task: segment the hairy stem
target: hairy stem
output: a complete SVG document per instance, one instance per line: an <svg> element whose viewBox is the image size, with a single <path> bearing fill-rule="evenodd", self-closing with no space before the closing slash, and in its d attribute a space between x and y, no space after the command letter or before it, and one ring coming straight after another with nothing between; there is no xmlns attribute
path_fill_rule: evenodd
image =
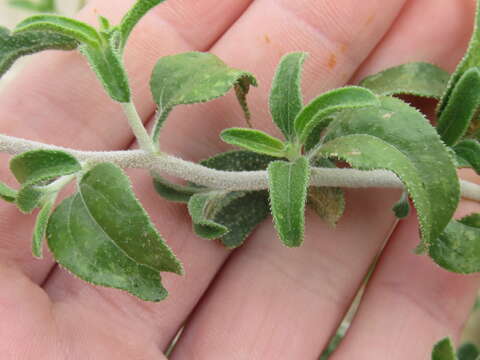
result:
<svg viewBox="0 0 480 360"><path fill-rule="evenodd" d="M130 126L139 144L140 148L147 152L152 153L156 151L155 147L152 142L134 105L131 101L130 103L123 103L121 104L128 120Z"/></svg>
<svg viewBox="0 0 480 360"><path fill-rule="evenodd" d="M267 171L253 171L231 172L212 169L166 154L149 152L141 150L93 152L75 150L12 137L0 134L0 152L16 155L30 150L47 149L62 150L89 164L108 162L114 163L123 168L144 168L154 172L163 173L215 189L224 190L259 190L268 188ZM325 168L312 168L311 185L318 186L331 186L351 188L364 188L368 187L385 188L395 188L404 189L403 185L396 175L389 171L383 170L364 171L353 169ZM480 185L461 180L462 197L480 202Z"/></svg>

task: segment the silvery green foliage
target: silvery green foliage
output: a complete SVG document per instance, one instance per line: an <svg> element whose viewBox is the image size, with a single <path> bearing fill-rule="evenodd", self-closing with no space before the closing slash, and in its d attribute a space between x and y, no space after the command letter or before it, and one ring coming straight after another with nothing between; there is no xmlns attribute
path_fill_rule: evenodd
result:
<svg viewBox="0 0 480 360"><path fill-rule="evenodd" d="M257 172L268 179L268 189L245 191L236 188L220 189L189 184L183 185L164 179L160 173L153 173L155 188L164 199L187 205L192 221L193 233L208 239L217 239L225 246L232 249L242 245L255 228L271 214L280 239L288 247L299 247L304 240L306 204L310 206L321 219L334 226L340 220L345 208L343 189L310 186L311 176L318 167L332 168L339 159L360 170L382 169L394 172L404 184L406 192L393 208L398 218L408 216L411 199L418 215L422 242L419 248L446 269L462 273L479 272L480 223L478 213L459 220L451 220L460 197L456 166L480 170L479 122L480 86L480 14L477 10L476 25L467 54L453 75L431 64L419 63L401 65L368 77L357 86L348 86L322 93L304 106L300 82L306 54L299 52L287 54L280 60L270 91L269 107L273 122L284 135L281 140L259 130L238 128L224 130L220 137L227 143L247 149L222 153L200 162L204 168L233 172ZM126 174L114 163L81 162L64 151L38 150L19 154L11 160L10 168L19 184L16 190L0 182L0 198L17 205L20 210L27 213L39 209L33 234L32 253L41 258L44 237L57 262L78 277L93 284L121 289L147 301L159 301L168 294L161 282L160 272L183 273L183 266L157 231L136 197ZM123 61L125 46L132 31L144 15L164 0L138 0L117 26L100 16L98 29L79 21L56 15L35 15L19 23L12 33L0 27L0 77L21 56L48 49L78 50L85 56L110 97L132 109L129 81ZM229 66L213 54L189 52L160 58L153 71L150 86L158 110L151 138L141 139L149 145L143 152L159 160L165 155L156 148L163 123L176 106L211 101L233 90L248 122L250 115L246 99L250 86L258 85L252 74ZM441 100L438 109L438 127L434 128L420 112L393 95L409 94ZM466 359L455 353L449 340L444 340L434 349L434 360ZM76 191L56 206L58 194L71 182L76 182ZM140 131L146 135L143 125L137 120Z"/></svg>

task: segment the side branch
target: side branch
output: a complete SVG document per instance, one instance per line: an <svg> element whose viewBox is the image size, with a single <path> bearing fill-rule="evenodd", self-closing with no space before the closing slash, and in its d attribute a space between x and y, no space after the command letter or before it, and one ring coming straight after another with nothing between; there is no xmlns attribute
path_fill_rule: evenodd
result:
<svg viewBox="0 0 480 360"><path fill-rule="evenodd" d="M81 161L91 164L95 163L108 162L114 163L123 168L144 168L159 173L164 173L211 188L229 190L259 190L268 188L267 171L253 171L231 172L212 169L169 155L161 153L153 154L140 150L118 151L80 151L12 137L0 134L0 152L16 155L26 151L42 149L61 150L67 152ZM351 188L365 188L369 187L384 188L404 188L402 183L395 174L389 171L381 170L364 171L355 169L312 168L311 185L318 186L331 186ZM461 180L462 196L480 202L480 186L473 183Z"/></svg>

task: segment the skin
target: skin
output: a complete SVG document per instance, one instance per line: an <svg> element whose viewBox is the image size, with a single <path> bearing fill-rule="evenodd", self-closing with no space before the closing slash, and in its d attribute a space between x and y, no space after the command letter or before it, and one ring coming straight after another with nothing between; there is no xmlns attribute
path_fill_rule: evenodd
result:
<svg viewBox="0 0 480 360"><path fill-rule="evenodd" d="M347 191L347 212L335 231L308 213L305 244L297 250L286 249L277 239L270 220L261 225L242 248L234 252L194 236L184 206L171 204L156 196L147 172L131 171L136 192L165 238L186 266L186 277L164 274L164 282L171 295L166 301L155 304L142 302L120 291L90 286L55 266L47 250L42 261L31 258L30 243L34 217L20 215L12 205L0 204L0 353L4 359L164 359L162 353L182 325L187 324L171 359L315 359L325 347L348 308L372 262L386 244L350 331L332 358L337 359L427 359L434 343L447 335L457 338L474 300L480 277L455 275L442 270L426 257L412 254L418 240L418 225L414 215L397 224L389 208L398 198L399 192L375 189ZM303 77L305 101L324 91L400 63L427 60L452 71L464 51L471 32L474 9L474 0L443 1L439 7L438 0L377 0L271 0L199 1L170 0L156 8L141 22L128 45L127 66L132 79L136 103L146 123L154 113L154 106L146 84L155 61L161 56L191 50L212 51L231 65L256 73L261 85L252 91L250 101L254 126L278 135L269 118L267 108L268 92L275 65L284 53L299 50L310 52ZM82 149L128 149L134 140L119 106L109 100L80 55L58 52L38 55L4 91L0 99L0 133ZM229 148L218 139L218 132L227 127L244 125L241 111L232 94L213 103L179 108L172 113L161 139L163 150L195 161ZM97 12L116 22L134 0L92 0L79 17L94 24ZM480 210L477 204L462 202L457 216ZM2 180L13 182L7 173L6 157L1 156ZM479 180L468 173L469 180Z"/></svg>

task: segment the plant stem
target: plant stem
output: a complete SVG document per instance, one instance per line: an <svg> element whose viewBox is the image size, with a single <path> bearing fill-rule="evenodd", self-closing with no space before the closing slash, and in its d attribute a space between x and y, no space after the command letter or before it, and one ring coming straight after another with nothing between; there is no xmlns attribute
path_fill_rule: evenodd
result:
<svg viewBox="0 0 480 360"><path fill-rule="evenodd" d="M129 102L130 103L123 103L121 104L128 120L130 126L138 142L141 149L149 153L153 153L156 152L156 149L150 138L136 109L133 103Z"/></svg>
<svg viewBox="0 0 480 360"><path fill-rule="evenodd" d="M96 152L75 150L12 137L0 134L0 152L16 155L30 150L47 149L65 151L80 160L92 164L106 162L114 163L123 168L144 168L154 172L163 173L218 190L259 190L268 188L268 179L266 171L249 171L233 172L216 170L166 154L149 152L142 150L114 151ZM355 169L319 168L313 167L311 177L311 185L320 186L355 188L365 188L369 187L382 188L393 188L404 189L403 185L396 175L389 171L381 170L364 171ZM480 185L462 180L460 182L463 197L480 202Z"/></svg>

